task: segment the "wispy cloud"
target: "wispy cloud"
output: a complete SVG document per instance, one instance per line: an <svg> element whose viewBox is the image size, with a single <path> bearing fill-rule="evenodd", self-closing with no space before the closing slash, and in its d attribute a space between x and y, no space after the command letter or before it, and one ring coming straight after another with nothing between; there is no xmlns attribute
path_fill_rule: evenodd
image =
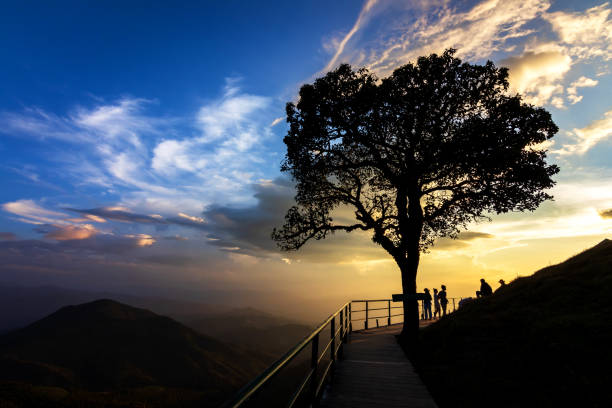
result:
<svg viewBox="0 0 612 408"><path fill-rule="evenodd" d="M156 224L165 222L161 218L149 215L137 214L133 213L127 208L119 206L113 207L106 207L87 209L63 208L66 210L81 214L87 217L96 217L94 218L89 218L100 222L104 222L108 219L123 222L129 222L149 224Z"/></svg>
<svg viewBox="0 0 612 408"><path fill-rule="evenodd" d="M518 92L526 96L528 101L537 105L542 105L552 99L552 103L558 108L563 107L563 101L560 97L563 93L564 89L560 81L571 68L571 58L558 51L546 51L538 53L532 52L527 52L519 56L507 58L501 61L500 65L510 68L510 76L509 80L513 89Z"/></svg>
<svg viewBox="0 0 612 408"><path fill-rule="evenodd" d="M575 104L579 102L583 99L583 95L578 95L578 88L591 87L596 86L599 82L598 80L594 80L586 77L582 75L579 79L571 83L571 84L567 89L567 96L571 103L571 104Z"/></svg>
<svg viewBox="0 0 612 408"><path fill-rule="evenodd" d="M572 130L569 134L576 142L564 144L560 149L554 150L551 152L561 155L571 155L576 154L580 155L585 153L597 144L611 137L612 135L612 110L608 110L604 115L604 117L591 123L585 127Z"/></svg>
<svg viewBox="0 0 612 408"><path fill-rule="evenodd" d="M75 185L90 185L101 186L120 195L120 201L135 209L172 214L179 212L197 213L212 202L238 202L250 199L249 187L261 173L259 169L268 148L264 141L271 137L272 108L270 98L241 92L237 80L229 79L221 96L204 104L187 120L148 114L147 108L155 102L146 99L125 97L110 103L98 103L92 107L76 107L63 116L50 114L40 109L26 109L20 113L10 112L0 113L0 117L6 124L0 131L14 136L33 137L43 140L51 138L78 145L75 154L58 153L54 160L63 163L64 170L72 174Z"/></svg>
<svg viewBox="0 0 612 408"><path fill-rule="evenodd" d="M355 23L348 33L344 35L340 41L336 45L334 54L326 66L322 71L328 71L334 68L338 62L339 59L344 52L346 47L348 43L353 37L361 28L369 17L371 12L373 8L378 2L378 0L367 0L360 12L357 19Z"/></svg>
<svg viewBox="0 0 612 408"><path fill-rule="evenodd" d="M37 232L44 234L44 238L59 241L61 241L88 239L98 233L98 231L94 226L87 224L80 225L45 225L35 228Z"/></svg>
<svg viewBox="0 0 612 408"><path fill-rule="evenodd" d="M509 40L527 36L534 31L526 25L550 7L549 2L544 0L512 1L500 2L496 0L486 0L467 10L457 10L447 2L412 2L408 3L394 2L392 6L385 2L385 13L379 13L382 21L374 21L370 16L376 12L376 4L367 3L353 28L338 45L335 53L325 68L330 69L342 60L353 64L357 61L382 75L387 75L395 68L415 59L419 56L441 51L450 47L458 48L461 56L472 59L487 58L494 52L507 48ZM349 40L356 38L356 31L368 29L368 40L361 43Z"/></svg>
<svg viewBox="0 0 612 408"><path fill-rule="evenodd" d="M38 204L34 200L24 199L2 204L2 209L7 212L18 216L22 221L33 224L42 224L64 222L64 219L67 218L66 214L44 208Z"/></svg>
<svg viewBox="0 0 612 408"><path fill-rule="evenodd" d="M592 63L594 59L605 61L612 59L612 25L610 4L606 3L581 11L550 11L551 0L511 0L507 1L485 0L468 5L444 1L414 2L387 1L366 3L351 30L332 46L333 54L324 70L328 70L343 62L367 67L382 76L386 76L399 66L415 60L419 56L442 51L447 48L457 48L459 57L472 61L495 59L510 67L512 87L525 95L528 102L538 104L549 104L558 108L565 108L567 101L571 104L578 102L580 97L572 86L565 83L568 74L580 63Z"/></svg>
<svg viewBox="0 0 612 408"><path fill-rule="evenodd" d="M559 11L544 14L543 18L550 22L554 31L558 34L559 40L562 44L569 48L571 54L584 59L596 57L601 57L607 60L612 59L612 25L610 3L606 2L598 6L590 8L582 12L578 11L572 12Z"/></svg>

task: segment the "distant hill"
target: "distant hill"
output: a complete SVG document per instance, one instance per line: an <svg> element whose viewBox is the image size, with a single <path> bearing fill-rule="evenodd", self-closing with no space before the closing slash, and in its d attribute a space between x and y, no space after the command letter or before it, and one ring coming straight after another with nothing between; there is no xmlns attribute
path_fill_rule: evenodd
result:
<svg viewBox="0 0 612 408"><path fill-rule="evenodd" d="M202 335L172 319L110 300L99 300L90 303L66 307L24 328L0 337L0 406L35 406L38 401L24 403L24 399L39 395L43 403L39 406L51 406L48 401L56 401L61 406L129 406L213 406L258 374L267 366L268 356L255 354ZM144 399L148 405L142 405Z"/></svg>
<svg viewBox="0 0 612 408"><path fill-rule="evenodd" d="M218 314L180 319L185 324L203 334L211 336L224 342L236 344L260 351L271 355L271 362L280 357L303 338L312 332L313 327L251 308L241 308Z"/></svg>
<svg viewBox="0 0 612 408"><path fill-rule="evenodd" d="M186 315L195 316L206 316L228 312L230 308L207 303L147 296L141 296L118 293L83 291L52 286L29 287L0 284L0 334L26 326L56 311L63 306L85 303L104 298L113 299L126 304L150 310L156 313L175 318Z"/></svg>
<svg viewBox="0 0 612 408"><path fill-rule="evenodd" d="M596 246L577 255L560 264L544 268L531 276L517 279L488 298L475 300L451 315L421 331L421 348L415 361L418 370L440 407L566 407L608 407L612 398L612 246L611 240L604 240Z"/></svg>

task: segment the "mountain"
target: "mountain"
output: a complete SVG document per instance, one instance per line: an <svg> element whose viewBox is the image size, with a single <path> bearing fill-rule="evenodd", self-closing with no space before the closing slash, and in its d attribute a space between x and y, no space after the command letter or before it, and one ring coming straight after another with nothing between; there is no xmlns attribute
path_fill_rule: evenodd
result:
<svg viewBox="0 0 612 408"><path fill-rule="evenodd" d="M272 362L281 356L308 334L312 333L313 327L288 319L250 308L242 308L207 316L197 316L187 317L179 320L190 327L201 333L215 338L224 342L236 344L269 354Z"/></svg>
<svg viewBox="0 0 612 408"><path fill-rule="evenodd" d="M597 245L557 265L546 267L530 276L517 279L488 298L474 300L454 313L421 331L421 346L414 363L440 407L472 406L521 407L562 407L566 406L597 407L609 406L612 396L612 353L610 349L612 342L612 241L606 239Z"/></svg>
<svg viewBox="0 0 612 408"><path fill-rule="evenodd" d="M102 406L141 406L141 398L149 399L146 406L213 406L229 395L266 368L269 357L226 344L198 333L172 319L110 300L99 300L89 303L66 307L24 328L0 337L0 407L3 400L24 406L22 398L32 393L31 387L43 387L44 395L49 390L54 396L63 395L60 406L92 406L102 401Z"/></svg>
<svg viewBox="0 0 612 408"><path fill-rule="evenodd" d="M43 317L52 313L65 305L86 303L97 299L108 298L137 307L151 310L156 313L175 318L183 315L198 316L206 316L228 312L229 308L214 304L149 296L140 296L117 293L84 291L52 286L29 287L0 284L0 334L26 326Z"/></svg>

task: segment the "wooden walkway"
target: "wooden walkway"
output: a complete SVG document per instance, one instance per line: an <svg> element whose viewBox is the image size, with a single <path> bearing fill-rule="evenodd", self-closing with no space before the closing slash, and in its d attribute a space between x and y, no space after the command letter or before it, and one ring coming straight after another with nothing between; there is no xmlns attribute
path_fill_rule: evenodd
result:
<svg viewBox="0 0 612 408"><path fill-rule="evenodd" d="M321 408L336 408L383 407L387 408L402 407L436 408L437 406L394 337L401 331L401 324L392 326L355 332L351 333L349 343L345 345L344 358L338 362L331 387L326 390L321 401Z"/></svg>

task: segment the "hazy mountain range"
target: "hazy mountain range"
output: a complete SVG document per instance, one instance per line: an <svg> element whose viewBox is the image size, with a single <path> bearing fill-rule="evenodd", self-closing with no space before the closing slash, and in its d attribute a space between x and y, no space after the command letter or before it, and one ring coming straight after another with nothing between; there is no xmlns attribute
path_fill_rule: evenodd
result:
<svg viewBox="0 0 612 408"><path fill-rule="evenodd" d="M223 343L210 337L202 335L170 318L110 300L100 300L75 306L68 306L26 327L0 336L0 379L4 382L3 387L13 384L12 392L18 395L23 384L49 388L56 394L63 395L62 404L69 405L102 401L107 405L130 403L134 395L152 393L152 400L175 400L181 404L214 405L259 373L268 365L269 357L262 353ZM13 402L24 402L18 398Z"/></svg>
<svg viewBox="0 0 612 408"><path fill-rule="evenodd" d="M123 295L112 295L139 308L112 300L94 300L102 294L51 287L31 288L0 286L0 327L4 334L0 336L0 406L140 406L142 402L150 406L215 406L253 378L312 330L310 326L251 308L232 309L203 303Z"/></svg>

